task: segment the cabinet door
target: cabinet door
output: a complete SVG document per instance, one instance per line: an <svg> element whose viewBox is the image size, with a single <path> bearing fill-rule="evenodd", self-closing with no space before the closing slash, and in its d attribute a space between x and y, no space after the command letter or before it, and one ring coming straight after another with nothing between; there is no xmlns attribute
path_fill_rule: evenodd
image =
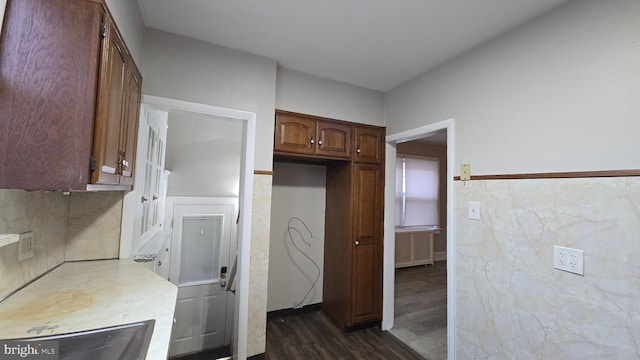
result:
<svg viewBox="0 0 640 360"><path fill-rule="evenodd" d="M141 76L132 61L129 61L127 71L125 105L123 116L120 148L122 149L121 158L121 174L120 183L126 185L133 185L133 179L135 166L136 144L140 104L141 92Z"/></svg>
<svg viewBox="0 0 640 360"><path fill-rule="evenodd" d="M125 76L127 68L127 58L123 42L110 19L105 15L106 38L103 44L98 108L96 120L94 142L94 156L97 166L92 176L92 183L103 184L119 184L121 170L120 166L121 156L120 142L123 114L123 99L125 88Z"/></svg>
<svg viewBox="0 0 640 360"><path fill-rule="evenodd" d="M349 159L351 155L351 126L343 124L326 121L317 121L317 132L318 137L317 142L317 150L316 154L325 156L338 157Z"/></svg>
<svg viewBox="0 0 640 360"><path fill-rule="evenodd" d="M380 165L372 165L356 164L354 168L353 187L354 198L353 211L354 225L353 229L351 303L351 326L372 321L377 321L381 319L382 290L382 228L383 216L382 212L383 180Z"/></svg>
<svg viewBox="0 0 640 360"><path fill-rule="evenodd" d="M357 126L355 129L355 161L362 163L374 163L378 164L382 162L384 153L384 143L385 129L365 127Z"/></svg>
<svg viewBox="0 0 640 360"><path fill-rule="evenodd" d="M302 117L298 117L287 114L276 114L274 150L284 152L299 154L304 154L311 155L315 153L316 133L316 121Z"/></svg>
<svg viewBox="0 0 640 360"><path fill-rule="evenodd" d="M50 190L84 190L89 180L89 172L97 86L98 58L102 39L99 34L103 11L99 3L85 1L53 1L24 0L8 2L4 18L0 20L4 24L0 41L0 189ZM0 10L4 10L5 1L0 1Z"/></svg>

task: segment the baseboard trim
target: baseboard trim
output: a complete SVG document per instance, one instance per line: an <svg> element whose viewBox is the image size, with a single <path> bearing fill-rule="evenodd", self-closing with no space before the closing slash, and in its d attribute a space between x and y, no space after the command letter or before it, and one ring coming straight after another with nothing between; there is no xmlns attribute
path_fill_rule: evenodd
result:
<svg viewBox="0 0 640 360"><path fill-rule="evenodd" d="M249 357L246 359L251 360L265 360L266 358L266 353L260 353L262 354L257 354Z"/></svg>
<svg viewBox="0 0 640 360"><path fill-rule="evenodd" d="M312 304L304 306L300 308L291 308L271 311L267 313L267 321L288 316L290 315L294 315L312 311L317 311L321 310L321 303L315 303L317 304Z"/></svg>
<svg viewBox="0 0 640 360"><path fill-rule="evenodd" d="M434 252L433 257L434 255L434 261L446 261L447 259L447 255L446 251L442 251L440 252Z"/></svg>

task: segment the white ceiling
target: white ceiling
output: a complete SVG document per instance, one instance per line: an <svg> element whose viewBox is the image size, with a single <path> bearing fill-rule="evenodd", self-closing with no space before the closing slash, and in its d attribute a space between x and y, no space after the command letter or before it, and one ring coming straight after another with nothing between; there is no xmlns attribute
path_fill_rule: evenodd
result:
<svg viewBox="0 0 640 360"><path fill-rule="evenodd" d="M146 26L275 59L282 67L385 92L424 72L549 10L566 0L326 0L314 1L292 0L137 0Z"/></svg>

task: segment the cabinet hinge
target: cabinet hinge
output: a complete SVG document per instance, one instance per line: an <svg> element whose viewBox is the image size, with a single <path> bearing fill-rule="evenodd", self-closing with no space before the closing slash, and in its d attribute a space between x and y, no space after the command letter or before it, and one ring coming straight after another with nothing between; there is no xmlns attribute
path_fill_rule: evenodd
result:
<svg viewBox="0 0 640 360"><path fill-rule="evenodd" d="M103 38L107 37L106 36L106 27L105 23L101 23L100 26L100 36Z"/></svg>
<svg viewBox="0 0 640 360"><path fill-rule="evenodd" d="M90 157L90 171L92 171L96 170L97 166L97 162L95 158L94 157Z"/></svg>

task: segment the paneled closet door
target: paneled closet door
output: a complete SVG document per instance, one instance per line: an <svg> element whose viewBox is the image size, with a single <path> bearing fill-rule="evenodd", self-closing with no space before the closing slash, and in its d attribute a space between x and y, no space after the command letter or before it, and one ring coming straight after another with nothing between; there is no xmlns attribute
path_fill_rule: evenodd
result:
<svg viewBox="0 0 640 360"><path fill-rule="evenodd" d="M382 292L382 260L381 227L383 215L381 206L383 193L382 173L379 165L355 164L354 171L353 191L354 195L354 232L352 248L352 267L351 326L362 323L380 320L381 316Z"/></svg>

